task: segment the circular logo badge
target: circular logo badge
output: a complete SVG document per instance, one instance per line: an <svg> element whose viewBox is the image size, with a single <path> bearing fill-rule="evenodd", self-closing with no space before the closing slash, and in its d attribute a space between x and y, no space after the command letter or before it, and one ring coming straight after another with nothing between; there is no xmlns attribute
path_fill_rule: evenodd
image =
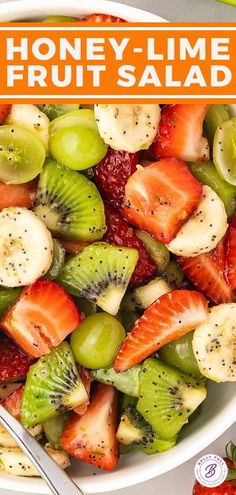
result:
<svg viewBox="0 0 236 495"><path fill-rule="evenodd" d="M200 458L195 465L194 473L196 478L200 484L206 487L211 487L213 488L218 486L224 482L227 476L228 470L227 465L223 458L217 455L213 454L207 454Z"/></svg>

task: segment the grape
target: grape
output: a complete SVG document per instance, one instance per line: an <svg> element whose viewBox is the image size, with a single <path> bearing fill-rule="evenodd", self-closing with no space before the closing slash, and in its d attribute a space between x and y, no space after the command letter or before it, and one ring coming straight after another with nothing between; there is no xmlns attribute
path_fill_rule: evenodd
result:
<svg viewBox="0 0 236 495"><path fill-rule="evenodd" d="M37 104L37 107L46 114L49 119L52 120L57 118L67 113L71 112L80 108L80 104Z"/></svg>
<svg viewBox="0 0 236 495"><path fill-rule="evenodd" d="M235 186L236 184L236 118L232 118L224 122L217 128L214 139L213 150L213 160L218 172L223 179L227 182Z"/></svg>
<svg viewBox="0 0 236 495"><path fill-rule="evenodd" d="M43 22L53 23L66 22L75 22L78 20L74 17L66 16L55 15L51 15L44 19Z"/></svg>
<svg viewBox="0 0 236 495"><path fill-rule="evenodd" d="M119 348L126 336L125 331L121 323L113 316L103 312L86 317L81 326L72 333L70 341L71 347L76 361L81 365L88 368L93 369L103 368L112 364Z"/></svg>
<svg viewBox="0 0 236 495"><path fill-rule="evenodd" d="M207 113L204 124L204 129L206 136L208 139L210 146L212 147L214 139L214 137L217 127L230 118L229 115L228 108L226 105L222 104L214 104L212 105L211 105Z"/></svg>
<svg viewBox="0 0 236 495"><path fill-rule="evenodd" d="M201 376L193 351L192 344L193 332L189 332L178 339L172 341L161 348L158 352L160 359L166 363L179 369L185 373L190 374L198 378Z"/></svg>
<svg viewBox="0 0 236 495"><path fill-rule="evenodd" d="M0 180L1 180L8 184L19 184L31 181L33 179L41 172L45 159L45 150L44 146L38 137L33 133L27 129L14 125L4 125L0 127Z"/></svg>

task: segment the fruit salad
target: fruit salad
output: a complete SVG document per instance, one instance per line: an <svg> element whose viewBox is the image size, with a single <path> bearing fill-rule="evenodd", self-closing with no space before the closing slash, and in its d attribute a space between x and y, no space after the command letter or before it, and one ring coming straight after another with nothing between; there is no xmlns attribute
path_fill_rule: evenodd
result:
<svg viewBox="0 0 236 495"><path fill-rule="evenodd" d="M75 104L6 104L0 106L0 397L2 405L27 428L61 467L68 468L71 456L104 470L115 469L120 456L136 450L148 455L161 453L175 446L182 428L196 417L207 394L207 382L236 382L236 159L236 119L230 117L227 105L187 104L164 105L152 104L97 104L88 106ZM37 472L4 428L0 426L0 470L20 476L38 476ZM123 20L97 14L88 20L115 22ZM45 21L72 21L76 19L53 16Z"/></svg>

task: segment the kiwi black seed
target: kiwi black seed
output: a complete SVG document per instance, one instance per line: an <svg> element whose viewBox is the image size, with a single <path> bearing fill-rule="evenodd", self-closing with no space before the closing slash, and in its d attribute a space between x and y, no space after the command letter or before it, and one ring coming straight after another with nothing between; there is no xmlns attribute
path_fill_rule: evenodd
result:
<svg viewBox="0 0 236 495"><path fill-rule="evenodd" d="M122 298L126 290L135 267L138 260L138 251L135 249L115 246L102 242L97 242L83 249L83 251L68 261L64 266L57 280L67 291L73 295L83 297L95 303L105 311L115 316L119 309Z"/></svg>
<svg viewBox="0 0 236 495"><path fill-rule="evenodd" d="M204 384L189 376L182 373L181 372L162 363L159 360L150 358L144 361L140 375L140 385L139 392L140 394L137 406L138 410L153 429L155 433L164 439L169 439L174 437L188 420L189 416L193 413L206 397L206 389Z"/></svg>
<svg viewBox="0 0 236 495"><path fill-rule="evenodd" d="M106 230L104 207L101 197L95 185L83 175L76 171L66 168L49 158L40 175L36 200L35 212L47 226L50 231L59 237L83 241L93 242L102 238Z"/></svg>
<svg viewBox="0 0 236 495"><path fill-rule="evenodd" d="M49 354L40 358L35 364L31 366L26 381L21 404L21 420L23 425L28 428L40 423L79 406L87 401L88 397L85 389L78 372L71 349L67 342L63 342Z"/></svg>

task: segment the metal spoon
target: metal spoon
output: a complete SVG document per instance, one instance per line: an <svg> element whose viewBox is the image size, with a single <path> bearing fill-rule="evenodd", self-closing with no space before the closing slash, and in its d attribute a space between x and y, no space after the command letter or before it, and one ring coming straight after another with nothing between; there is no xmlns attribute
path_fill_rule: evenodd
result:
<svg viewBox="0 0 236 495"><path fill-rule="evenodd" d="M84 495L82 491L57 464L47 453L41 446L28 432L4 407L0 405L0 424L6 429L29 458L49 487L54 495Z"/></svg>

